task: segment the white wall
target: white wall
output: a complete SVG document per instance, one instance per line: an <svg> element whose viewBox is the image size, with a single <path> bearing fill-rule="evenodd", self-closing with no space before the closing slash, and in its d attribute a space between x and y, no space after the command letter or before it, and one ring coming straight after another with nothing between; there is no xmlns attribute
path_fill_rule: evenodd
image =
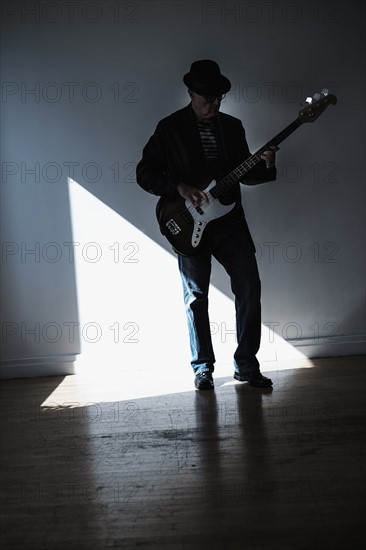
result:
<svg viewBox="0 0 366 550"><path fill-rule="evenodd" d="M364 118L364 10L362 2L343 1L313 2L279 0L275 2L159 2L75 2L73 9L64 2L2 2L2 181L2 334L3 356L1 376L10 377L73 372L74 355L91 349L91 333L85 338L81 309L107 289L116 296L127 280L130 293L144 298L136 314L121 312L121 323L134 322L141 328L137 349L159 362L164 341L176 334L163 315L165 305L183 309L181 295L166 293L165 273L153 248L144 245L146 236L169 252L169 244L162 239L154 217L155 199L134 184L134 170L142 149L159 119L186 104L188 100L182 77L195 59L215 58L233 85L221 109L242 119L252 152L298 116L299 102L325 86L339 98L336 107L330 106L316 123L303 126L283 144L278 155L278 181L242 191L245 210L258 251L258 260L263 286L263 321L270 329L264 332L263 346L272 345L268 358L282 358L280 339L289 340L295 354L298 350L308 356L357 354L365 351L364 294L364 136L361 122ZM110 245L134 242L140 250L134 272L139 285L154 283L150 293L134 287L129 264L124 262L113 284L95 268L88 276L89 294L77 274L72 249L83 264L94 264L90 255L98 249L83 249L94 237L76 246L64 243L73 243L89 213L79 203L71 222L70 181L76 182L127 223L118 235L110 234ZM215 267L212 282L221 293L231 297L227 279L221 267ZM96 228L108 225L108 208L101 217L92 218ZM161 311L156 312L157 323L151 323L151 311L160 295ZM218 328L227 317L216 310L213 321ZM122 346L118 351L122 362L131 352ZM183 358L188 358L186 334ZM96 308L91 321L99 322Z"/></svg>

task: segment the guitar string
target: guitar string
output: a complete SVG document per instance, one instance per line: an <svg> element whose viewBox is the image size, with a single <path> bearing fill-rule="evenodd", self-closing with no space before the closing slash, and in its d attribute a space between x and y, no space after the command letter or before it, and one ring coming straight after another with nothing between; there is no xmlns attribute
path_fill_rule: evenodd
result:
<svg viewBox="0 0 366 550"><path fill-rule="evenodd" d="M213 196L210 190L206 192L207 200L203 205L205 207L209 206L212 202L218 199L225 191L230 189L233 184L239 180L238 178L242 177L242 175L256 164L261 159L258 159L250 165L243 173L237 168L231 172L221 180L217 182L213 189L217 187L219 188L218 192ZM186 205L185 203L185 207L189 212L192 217L192 220L187 220L185 212L180 213L173 218L173 219L179 226L179 222L184 221L188 221L188 223L193 224L195 220L195 215L197 214L197 210L201 205L198 207L193 206L193 204Z"/></svg>
<svg viewBox="0 0 366 550"><path fill-rule="evenodd" d="M263 148L253 155L248 160L243 163L243 169L236 168L216 184L213 189L218 188L218 192L213 195L210 190L206 193L207 200L203 206L209 206L209 204L216 200L223 194L232 187L232 185L239 181L241 177L261 160L260 156ZM187 220L185 212L177 214L173 219L177 224L182 221L189 221L192 225L194 222L194 217L197 212L197 208L193 204L185 205L185 207L190 213L192 220Z"/></svg>
<svg viewBox="0 0 366 550"><path fill-rule="evenodd" d="M305 118L297 118L281 132L268 142L264 146L238 167L231 172L220 181L216 183L214 187L220 187L216 197L212 196L211 191L206 192L209 194L208 203L209 204L211 200L217 200L222 192L225 192L225 188L226 186L229 190L235 182L239 181L242 176L260 160L260 155L272 145L276 145L280 143L285 139L304 122L306 122ZM313 121L320 115L330 102L335 104L336 100L335 96L327 96L307 107L308 108L302 110L301 115L308 111L309 116L314 116L314 106L319 107L325 103L325 107L319 111ZM183 219L193 224L194 218L193 214L189 214L192 216L192 220L188 220L185 211L176 216L172 221L176 222ZM189 211L198 211L192 204L184 207ZM255 159L255 161L251 165L250 162ZM247 167L244 165L250 165Z"/></svg>
<svg viewBox="0 0 366 550"><path fill-rule="evenodd" d="M218 188L218 193L213 196L210 191L207 192L208 200L203 206L208 206L211 202L216 200L224 193L232 187L236 182L240 181L241 177L258 163L261 159L261 154L272 145L276 145L282 141L287 137L298 127L303 123L297 119L293 122L281 132L251 156L238 167L233 170L215 185L213 189ZM193 224L195 220L194 216L197 214L197 208L191 204L189 206L185 205L186 211L187 209L192 217L192 220L187 220L186 212L181 212L174 217L173 221L178 224L182 221L187 221L191 224Z"/></svg>

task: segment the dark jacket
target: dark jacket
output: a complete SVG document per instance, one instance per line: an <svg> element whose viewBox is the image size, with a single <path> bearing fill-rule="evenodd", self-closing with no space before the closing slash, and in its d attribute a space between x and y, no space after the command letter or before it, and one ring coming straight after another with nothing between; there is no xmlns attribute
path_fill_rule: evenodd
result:
<svg viewBox="0 0 366 550"><path fill-rule="evenodd" d="M193 110L190 104L185 107L171 114L159 122L154 133L144 148L142 158L136 169L137 183L145 190L156 195L173 198L177 192L176 188L180 181L195 186L203 177L207 169ZM250 154L245 135L245 131L240 120L220 111L215 119L217 127L222 160L219 173L215 175L218 180L244 161ZM252 185L276 180L276 168L267 169L263 160L247 173L247 179L241 183ZM224 202L240 202L240 187L237 183L225 197Z"/></svg>

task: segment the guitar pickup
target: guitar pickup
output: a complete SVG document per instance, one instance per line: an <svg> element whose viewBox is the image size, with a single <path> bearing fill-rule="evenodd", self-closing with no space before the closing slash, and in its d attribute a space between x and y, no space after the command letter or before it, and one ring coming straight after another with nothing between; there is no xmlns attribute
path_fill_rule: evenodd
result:
<svg viewBox="0 0 366 550"><path fill-rule="evenodd" d="M177 235L181 230L180 226L173 220L175 219L170 219L166 224L167 229L170 231L172 235Z"/></svg>

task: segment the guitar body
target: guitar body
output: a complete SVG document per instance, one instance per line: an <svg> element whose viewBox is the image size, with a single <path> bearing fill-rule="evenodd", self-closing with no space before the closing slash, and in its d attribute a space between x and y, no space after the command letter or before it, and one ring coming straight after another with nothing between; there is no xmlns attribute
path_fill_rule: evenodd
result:
<svg viewBox="0 0 366 550"><path fill-rule="evenodd" d="M196 255L202 252L205 248L215 224L215 220L224 216L230 212L234 207L235 203L227 205L223 204L216 198L212 196L210 190L216 186L216 181L212 180L207 187L202 189L208 198L208 202L196 208L187 200L179 196L175 201L163 199L160 199L157 206L156 212L161 232L178 252L184 255Z"/></svg>

